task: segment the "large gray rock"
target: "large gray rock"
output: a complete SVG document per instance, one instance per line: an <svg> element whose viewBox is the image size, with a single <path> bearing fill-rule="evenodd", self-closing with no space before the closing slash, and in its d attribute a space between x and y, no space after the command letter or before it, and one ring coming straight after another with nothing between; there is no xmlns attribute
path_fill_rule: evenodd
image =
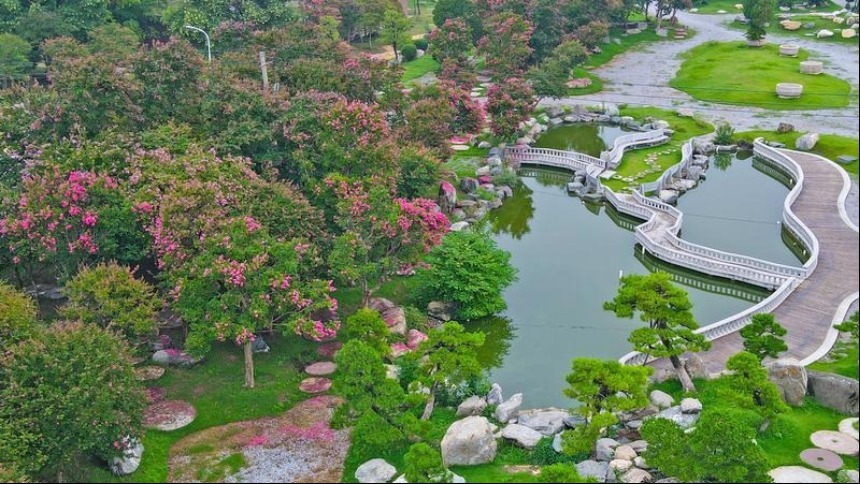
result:
<svg viewBox="0 0 860 484"><path fill-rule="evenodd" d="M614 457L621 460L632 461L637 457L637 453L631 446L627 445L623 445L616 448Z"/></svg>
<svg viewBox="0 0 860 484"><path fill-rule="evenodd" d="M670 408L659 413L655 418L661 418L673 421L675 423L680 427L685 430L693 428L698 421L700 415L696 414L684 414L681 410L681 406Z"/></svg>
<svg viewBox="0 0 860 484"><path fill-rule="evenodd" d="M448 429L441 443L441 450L444 464L449 467L458 465L469 466L491 463L495 459L497 451L497 444L492 427L486 418L474 416L454 422Z"/></svg>
<svg viewBox="0 0 860 484"><path fill-rule="evenodd" d="M252 343L252 351L255 353L268 353L270 350L270 348L261 335L255 335L255 338Z"/></svg>
<svg viewBox="0 0 860 484"><path fill-rule="evenodd" d="M694 354L684 360L684 365L687 372L692 379L709 379L710 375L701 357Z"/></svg>
<svg viewBox="0 0 860 484"><path fill-rule="evenodd" d="M798 138L795 143L795 147L799 150L805 151L809 151L813 149L817 144L820 138L820 134L812 132L814 133L808 133Z"/></svg>
<svg viewBox="0 0 860 484"><path fill-rule="evenodd" d="M860 384L857 380L833 374L828 374L813 372L808 372L808 393L816 398L817 401L824 406L850 416L858 416L858 397L860 397Z"/></svg>
<svg viewBox="0 0 860 484"><path fill-rule="evenodd" d="M681 403L680 407L683 414L699 414L702 412L703 406L699 400L690 398L685 398Z"/></svg>
<svg viewBox="0 0 860 484"><path fill-rule="evenodd" d="M552 436L562 431L565 427L565 422L571 416L568 412L556 409L547 409L543 410L533 410L526 412L521 412L517 418L517 423L524 426L537 431L546 436Z"/></svg>
<svg viewBox="0 0 860 484"><path fill-rule="evenodd" d="M661 190L659 193L659 199L663 202L669 204L673 204L678 201L679 195L677 191L671 190Z"/></svg>
<svg viewBox="0 0 860 484"><path fill-rule="evenodd" d="M510 420L516 417L523 401L523 394L516 394L503 403L497 406L494 416L500 423L506 423Z"/></svg>
<svg viewBox="0 0 860 484"><path fill-rule="evenodd" d="M564 432L555 435L553 438L552 446L554 450L558 453L563 453L563 438Z"/></svg>
<svg viewBox="0 0 860 484"><path fill-rule="evenodd" d="M649 472L639 469L632 469L624 474L622 478L622 482L626 484L633 484L648 483L652 482L653 478Z"/></svg>
<svg viewBox="0 0 860 484"><path fill-rule="evenodd" d="M669 408L673 406L675 402L673 398L669 395L664 392L658 390L654 390L650 395L650 399L651 403L659 409L664 410Z"/></svg>
<svg viewBox="0 0 860 484"><path fill-rule="evenodd" d="M595 456L598 461L607 462L614 460L615 456L615 450L619 447L620 443L611 438L602 438L597 441L595 447Z"/></svg>
<svg viewBox="0 0 860 484"><path fill-rule="evenodd" d="M183 351L174 349L168 349L155 352L152 357L152 361L158 365L167 366L190 367L200 362L201 360L192 357Z"/></svg>
<svg viewBox="0 0 860 484"><path fill-rule="evenodd" d="M144 450L143 444L137 439L125 438L122 442L128 446L122 457L116 457L112 459L109 466L111 471L118 476L126 476L132 474L139 468Z"/></svg>
<svg viewBox="0 0 860 484"><path fill-rule="evenodd" d="M472 396L459 405L457 410L456 417L458 418L481 415L487 407L487 402L483 397L477 396Z"/></svg>
<svg viewBox="0 0 860 484"><path fill-rule="evenodd" d="M619 108L615 104L605 103L603 106L603 114L611 117L616 116L620 116L620 112Z"/></svg>
<svg viewBox="0 0 860 484"><path fill-rule="evenodd" d="M504 401L502 389L500 385L496 383L493 383L490 391L487 396L487 404L493 406L497 406L503 403Z"/></svg>
<svg viewBox="0 0 860 484"><path fill-rule="evenodd" d="M576 464L577 471L582 478L587 479L591 478L592 479L599 483L605 483L612 479L608 478L611 474L614 479L614 474L610 467L608 462L600 462L589 460Z"/></svg>
<svg viewBox="0 0 860 484"><path fill-rule="evenodd" d="M519 424L509 424L502 431L502 437L508 440L514 441L516 444L529 450L534 449L543 437L541 433Z"/></svg>
<svg viewBox="0 0 860 484"><path fill-rule="evenodd" d="M388 483L394 478L397 472L395 468L383 459L374 459L366 462L357 468L355 475L356 480L360 483Z"/></svg>
<svg viewBox="0 0 860 484"><path fill-rule="evenodd" d="M448 322L454 320L455 305L451 303L438 301L433 301L428 304L428 315L431 317L444 322Z"/></svg>
<svg viewBox="0 0 860 484"><path fill-rule="evenodd" d="M797 407L802 406L805 397L807 393L808 381L808 375L806 369L795 359L785 359L780 359L767 365L769 380L777 386L785 402L789 405Z"/></svg>

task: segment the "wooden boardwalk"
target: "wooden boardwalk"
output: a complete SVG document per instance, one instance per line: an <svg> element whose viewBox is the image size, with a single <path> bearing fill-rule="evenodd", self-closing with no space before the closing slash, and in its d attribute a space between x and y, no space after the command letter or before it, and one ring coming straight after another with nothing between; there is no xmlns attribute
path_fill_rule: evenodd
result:
<svg viewBox="0 0 860 484"><path fill-rule="evenodd" d="M860 262L858 254L860 250L860 237L855 229L846 224L840 214L840 196L844 188L844 178L839 168L816 157L802 153L784 150L783 152L799 164L805 175L804 189L793 205L794 212L816 235L820 244L819 266L773 313L777 319L787 330L786 342L789 349L783 356L803 360L817 351L825 341L837 309L844 300L857 292L860 285ZM743 349L742 340L738 332L713 341L711 350L700 354L709 373L723 372L727 359ZM654 366L664 367L667 362L657 361Z"/></svg>

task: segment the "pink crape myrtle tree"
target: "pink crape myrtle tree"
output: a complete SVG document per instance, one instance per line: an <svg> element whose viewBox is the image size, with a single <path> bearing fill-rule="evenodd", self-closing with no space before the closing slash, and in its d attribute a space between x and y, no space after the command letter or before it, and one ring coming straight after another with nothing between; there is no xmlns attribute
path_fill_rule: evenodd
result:
<svg viewBox="0 0 860 484"><path fill-rule="evenodd" d="M251 216L234 218L218 236L207 236L204 250L167 274L172 286L173 306L190 325L185 349L194 356L204 356L215 341L231 341L243 348L245 364L245 387L254 388L253 343L259 332L278 330L283 333L318 341L334 338L340 326L337 316L338 302L332 295L335 290L334 282L313 278L309 273L319 264L319 253L314 246L301 240L280 240L272 237L261 223Z"/></svg>
<svg viewBox="0 0 860 484"><path fill-rule="evenodd" d="M328 177L325 184L337 197L337 213L335 221L341 233L335 237L329 259L329 263L334 277L339 283L361 287L362 293L362 304L366 306L374 292L395 273L402 272L404 267L419 263L421 258L431 249L439 244L448 230L449 221L434 201L420 198L409 200L401 198L392 198L390 190L381 183L370 182L366 184L352 182L340 177Z"/></svg>

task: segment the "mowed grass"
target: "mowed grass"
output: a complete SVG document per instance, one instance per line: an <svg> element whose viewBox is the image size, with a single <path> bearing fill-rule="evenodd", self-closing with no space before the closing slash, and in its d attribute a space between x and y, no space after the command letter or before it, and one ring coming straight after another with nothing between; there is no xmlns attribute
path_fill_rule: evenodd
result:
<svg viewBox="0 0 860 484"><path fill-rule="evenodd" d="M761 48L748 48L744 42L708 42L693 49L684 54L684 61L677 75L670 83L672 87L688 93L696 99L707 102L760 107L777 110L809 110L848 107L851 96L851 87L848 82L826 74L816 75L804 75L799 72L800 62L808 58L808 53L803 50L797 58L780 57L778 45L767 45ZM775 92L777 83L798 83L805 87L800 99L780 99Z"/></svg>
<svg viewBox="0 0 860 484"><path fill-rule="evenodd" d="M860 346L856 340L854 341L839 341L829 355L829 360L815 363L809 369L820 372L838 374L850 378L857 379L860 372L860 363L857 362L860 357Z"/></svg>
<svg viewBox="0 0 860 484"><path fill-rule="evenodd" d="M794 15L791 20L800 22L804 24L813 23L814 27L810 29L803 28L792 32L781 27L776 18L771 22L767 30L771 34L776 34L782 36L789 36L809 40L841 44L856 45L858 41L857 37L850 39L843 38L840 32L836 32L832 37L822 38L819 39L816 35L808 35L814 34L823 29L832 30L845 28L845 24L837 24L830 20L814 15ZM735 29L745 31L748 26L736 20L727 25Z"/></svg>
<svg viewBox="0 0 860 484"><path fill-rule="evenodd" d="M166 388L166 400L185 400L196 408L198 415L191 425L173 432L147 431L143 439L144 453L140 468L130 476L122 478L113 476L102 463L81 466L79 475L68 475L72 482L167 482L169 450L177 441L197 431L234 422L279 415L306 397L297 390L305 364L316 360L316 345L299 339L273 336L265 338L271 349L269 353L255 355L256 388L252 390L243 388L243 361L240 349L230 343L217 345L204 363L190 369L169 368L164 377L147 385Z"/></svg>
<svg viewBox="0 0 860 484"><path fill-rule="evenodd" d="M847 155L857 157L860 152L860 142L858 139L838 135L822 134L819 141L813 149L812 152L836 162L838 156ZM735 140L741 140L752 141L760 137L770 141L775 141L783 143L790 149L795 149L795 142L803 133L798 132L784 133L778 133L771 131L764 131L759 130L740 132L735 134ZM858 161L852 163L847 165L839 165L844 169L856 177L858 174Z"/></svg>
<svg viewBox="0 0 860 484"><path fill-rule="evenodd" d="M658 179L666 169L680 162L681 152L681 146L691 138L713 132L714 126L702 120L695 118L682 117L673 111L648 107L626 107L621 110L621 115L634 117L638 122L648 118L660 119L668 122L675 133L667 144L649 148L627 151L615 174L620 178L633 177L649 168L646 159L653 153L658 153L657 162L661 168L660 172L650 174L637 179L635 184L649 183ZM630 184L617 178L613 178L602 183L614 191L618 191L631 188Z"/></svg>
<svg viewBox="0 0 860 484"><path fill-rule="evenodd" d="M409 62L402 63L403 70L402 81L408 83L425 75L432 72L437 72L441 69L441 65L430 55L424 55L423 57Z"/></svg>
<svg viewBox="0 0 860 484"><path fill-rule="evenodd" d="M694 2L694 8L698 8L698 13L703 14L716 14L721 10L730 13L742 13L742 10L735 8L735 5L744 3L740 0L707 0L702 2ZM814 12L830 12L841 8L834 3L831 2L821 7L807 10ZM779 9L778 2L774 2L774 11L778 13ZM793 7L792 12L802 12Z"/></svg>

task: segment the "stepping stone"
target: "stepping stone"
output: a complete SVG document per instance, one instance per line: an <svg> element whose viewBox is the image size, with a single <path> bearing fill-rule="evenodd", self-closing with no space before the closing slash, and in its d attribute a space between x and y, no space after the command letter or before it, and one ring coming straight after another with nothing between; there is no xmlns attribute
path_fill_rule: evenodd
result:
<svg viewBox="0 0 860 484"><path fill-rule="evenodd" d="M469 146L465 145L452 145L451 148L455 151L467 151L471 148Z"/></svg>
<svg viewBox="0 0 860 484"><path fill-rule="evenodd" d="M312 364L305 368L306 373L311 376L327 376L332 374L336 371L337 365L332 362L319 362Z"/></svg>
<svg viewBox="0 0 860 484"><path fill-rule="evenodd" d="M161 367L153 366L146 366L140 367L134 369L135 377L140 381L151 381L156 380L162 377L165 372L165 368Z"/></svg>
<svg viewBox="0 0 860 484"><path fill-rule="evenodd" d="M195 420L197 413L195 408L190 404L184 401L174 400L169 401L162 401L151 405L144 411L143 420L143 426L148 429L152 429L164 431L172 431L180 429L190 424Z"/></svg>
<svg viewBox="0 0 860 484"><path fill-rule="evenodd" d="M852 456L857 455L860 450L860 443L851 436L839 432L829 431L820 431L812 434L811 439L812 444L819 448L831 451L837 454Z"/></svg>
<svg viewBox="0 0 860 484"><path fill-rule="evenodd" d="M138 366L143 363L147 361L149 358L143 357L132 357L131 360L131 364L134 366Z"/></svg>
<svg viewBox="0 0 860 484"><path fill-rule="evenodd" d="M329 378L313 377L302 381L299 387L300 391L310 394L316 394L323 393L329 390L332 386L332 382Z"/></svg>
<svg viewBox="0 0 860 484"><path fill-rule="evenodd" d="M338 341L334 341L320 345L317 351L321 357L333 359L336 355L338 351L342 348L342 343Z"/></svg>
<svg viewBox="0 0 860 484"><path fill-rule="evenodd" d="M828 472L833 472L842 468L844 464L843 459L839 456L831 451L820 449L807 449L800 454L800 457L803 462L811 467Z"/></svg>
<svg viewBox="0 0 860 484"><path fill-rule="evenodd" d="M781 484L796 483L800 484L807 483L831 483L834 481L825 474L802 467L796 466L789 466L775 469L769 472L770 477L772 478L774 483Z"/></svg>
<svg viewBox="0 0 860 484"><path fill-rule="evenodd" d="M148 404L152 404L160 402L164 400L166 393L166 389L161 387L147 387L146 390L146 399Z"/></svg>
<svg viewBox="0 0 860 484"><path fill-rule="evenodd" d="M850 436L857 440L860 440L860 432L854 426L860 419L856 418L850 418L844 420L840 422L839 427L839 432Z"/></svg>

